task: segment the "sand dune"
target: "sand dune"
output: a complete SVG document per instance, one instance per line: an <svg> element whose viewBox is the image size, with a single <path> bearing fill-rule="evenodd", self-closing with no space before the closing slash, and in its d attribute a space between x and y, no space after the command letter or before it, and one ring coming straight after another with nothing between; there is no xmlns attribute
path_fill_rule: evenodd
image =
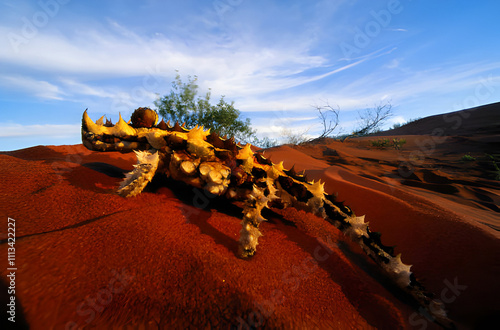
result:
<svg viewBox="0 0 500 330"><path fill-rule="evenodd" d="M379 133L374 135L429 135L436 134L450 136L464 136L497 135L500 130L500 102L459 111L422 118L402 127Z"/></svg>
<svg viewBox="0 0 500 330"><path fill-rule="evenodd" d="M139 197L124 199L113 193L124 172L130 170L136 158L131 154L91 152L80 145L68 146L41 146L0 154L0 162L3 169L0 210L3 219L16 219L16 295L18 325L23 321L35 329L87 326L96 328L146 326L172 328L208 326L219 327L240 326L293 327L349 329L356 328L410 329L437 328L435 324L426 320L406 296L385 279L376 266L334 228L318 218L293 209L273 210L264 215L270 220L263 225L258 254L250 260L241 260L236 255L241 209L220 199L207 198L202 192L171 182L154 182ZM365 214L372 230L381 232L384 244L394 246L425 286L444 302L450 316L460 328L479 328L499 314L500 239L500 181L495 180L493 162L486 154L498 157L499 130L473 135L422 135L407 128L396 136L357 138L342 143L327 139L300 146L283 146L264 151L264 156L298 170L306 170L309 179L324 179L328 193L336 194L359 215ZM371 146L375 139L405 138L407 142L401 150ZM2 268L2 304L7 298L7 271ZM2 235L1 254L7 255L7 235ZM436 118L426 132L430 134L439 126ZM462 161L465 154L475 157L476 161ZM485 126L492 118L484 115Z"/></svg>

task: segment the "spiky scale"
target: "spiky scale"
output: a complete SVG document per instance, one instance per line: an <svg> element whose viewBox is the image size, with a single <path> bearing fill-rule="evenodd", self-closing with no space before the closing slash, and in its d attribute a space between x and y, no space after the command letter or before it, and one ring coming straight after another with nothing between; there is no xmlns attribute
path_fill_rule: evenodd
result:
<svg viewBox="0 0 500 330"><path fill-rule="evenodd" d="M266 165L272 165L272 162L268 159L267 159L260 153L256 153L255 156L256 159L259 164Z"/></svg>
<svg viewBox="0 0 500 330"><path fill-rule="evenodd" d="M175 132L185 132L185 129L184 128L180 126L178 122L177 121L174 125L173 129L171 129Z"/></svg>
<svg viewBox="0 0 500 330"><path fill-rule="evenodd" d="M211 143L215 148L224 149L224 142L216 132L211 132L209 136L207 138L207 142Z"/></svg>
<svg viewBox="0 0 500 330"><path fill-rule="evenodd" d="M156 127L162 130L167 130L169 128L167 124L165 123L163 119L162 119L158 125Z"/></svg>

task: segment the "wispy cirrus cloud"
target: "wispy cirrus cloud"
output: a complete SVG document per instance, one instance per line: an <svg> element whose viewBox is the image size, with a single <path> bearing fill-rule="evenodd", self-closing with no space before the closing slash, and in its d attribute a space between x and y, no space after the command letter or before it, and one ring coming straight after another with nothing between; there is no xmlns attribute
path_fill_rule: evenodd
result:
<svg viewBox="0 0 500 330"><path fill-rule="evenodd" d="M112 99L123 99L128 105L134 88L121 88L115 84L107 86L99 80L103 77L123 80L136 77L139 82L138 88L142 87L144 78L151 77L163 81L163 85L146 86L143 93L150 102L156 98L156 92L161 93L168 88L168 82L178 69L183 75L196 74L204 79L199 82L202 89L211 88L214 95L236 95L241 98L264 94L270 94L317 81L354 67L367 60L369 55L352 63L340 65L323 56L310 53L307 38L287 43L286 47L264 47L250 36L230 40L221 47L213 47L218 37L207 35L200 42L200 36L196 36L188 43L168 38L161 34L146 36L140 35L111 20L106 20L107 30L75 29L67 34L41 34L26 44L20 54L7 47L0 49L0 61L15 67L17 71L26 72L36 70L51 78L51 83L38 81L40 91L45 84L46 92L36 92L34 96L61 99L63 95L76 96L89 96ZM35 85L36 79L25 75L24 79L31 82L23 87L21 83L10 88L24 88ZM9 30L5 27L0 27L0 34L6 35Z"/></svg>
<svg viewBox="0 0 500 330"><path fill-rule="evenodd" d="M109 91L109 88L102 87L98 86L92 86L78 81L74 79L68 78L63 78L59 81L66 90L73 95L84 95L97 97L102 98L113 98L117 96L116 92Z"/></svg>
<svg viewBox="0 0 500 330"><path fill-rule="evenodd" d="M30 93L35 96L42 99L61 100L63 99L64 93L61 88L54 84L43 80L38 80L30 77L18 75L8 75L0 77L0 85L7 89L13 89L20 90L25 92Z"/></svg>
<svg viewBox="0 0 500 330"><path fill-rule="evenodd" d="M121 27L119 33L86 30L71 36L43 34L34 39L18 54L8 47L0 48L0 61L15 67L20 72L34 70L41 71L52 77L65 76L73 77L71 81L66 78L61 82L75 86L82 83L78 80L98 77L121 78L154 75L165 78L174 76L176 69L185 74L196 74L203 77L202 87L211 87L215 93L226 94L251 94L281 90L322 78L323 74L312 77L307 75L307 70L330 65L327 59L321 56L309 54L299 46L283 49L263 48L257 44L246 44L241 41L236 41L224 47L214 48L207 42L195 47L187 47L162 36L142 37ZM354 65L338 68L325 73L329 75ZM7 32L6 28L0 28L0 34ZM82 92L91 92L90 88L83 88ZM99 96L95 87L94 96Z"/></svg>

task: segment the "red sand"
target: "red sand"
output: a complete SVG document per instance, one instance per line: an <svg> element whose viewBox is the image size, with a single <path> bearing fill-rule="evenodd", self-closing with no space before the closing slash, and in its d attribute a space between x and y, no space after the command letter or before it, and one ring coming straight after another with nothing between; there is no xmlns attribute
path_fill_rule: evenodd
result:
<svg viewBox="0 0 500 330"><path fill-rule="evenodd" d="M270 221L262 225L263 234L255 258L243 261L235 256L240 227L239 208L215 201L203 210L191 205L205 206L205 200L186 187L153 187L136 198L125 199L114 194L121 170L130 170L135 160L133 154L90 152L81 145L36 147L0 154L0 165L3 170L0 194L0 212L5 222L8 216L16 220L16 280L17 322L24 320L34 329L63 328L77 325L101 328L146 325L174 328L207 326L222 327L252 325L285 328L295 327L348 329L357 328L436 328L415 310L405 295L391 285L359 248L347 242L337 230L320 219L292 209L266 214ZM370 148L369 137L340 143L329 140L296 147L283 146L265 152L275 162L283 160L287 169L295 163L298 170L306 169L310 179L324 179L328 192L336 194L359 215L366 214L371 230L380 231L385 245L394 245L424 285L444 301L451 317L460 328L477 327L500 312L498 279L500 274L499 213L499 182L482 177L479 166L459 162L464 144L451 138L439 144L404 179L396 173L401 161L410 160L422 137L406 136L407 142L402 151ZM7 255L6 233L2 231L1 254ZM7 286L7 270L2 268L3 285ZM2 304L5 300L7 289L2 288Z"/></svg>

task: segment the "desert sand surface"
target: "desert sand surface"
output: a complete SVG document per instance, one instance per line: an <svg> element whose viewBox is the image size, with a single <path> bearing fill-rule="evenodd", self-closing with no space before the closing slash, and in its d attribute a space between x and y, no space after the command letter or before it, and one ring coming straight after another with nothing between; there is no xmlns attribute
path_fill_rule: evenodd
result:
<svg viewBox="0 0 500 330"><path fill-rule="evenodd" d="M114 152L102 153L87 150L83 145L39 146L0 154L1 169L0 212L3 220L0 253L5 257L8 247L6 230L8 217L15 219L16 241L16 324L36 329L111 328L143 329L201 327L234 328L407 329L438 329L437 325L426 319L410 299L387 280L377 266L335 228L319 218L294 209L272 210L264 214L269 221L263 224L257 254L248 261L236 256L240 226L240 207L221 198L209 198L202 192L170 181L156 180L139 196L126 199L114 193L125 172L131 170L136 156ZM444 302L449 316L459 329L483 328L498 321L500 285L500 181L495 176L494 159L499 159L500 148L499 109L497 104L496 112L487 107L483 114L470 110L468 119L461 113L448 114L454 120L449 127L436 118L378 136L349 139L343 142L325 139L298 146L282 146L262 151L276 163L282 160L286 168L305 170L309 179L326 181L326 192L336 195L359 215L365 214L372 231L381 231L384 245L392 245L426 288ZM407 140L401 149L376 147L372 142L384 138ZM1 304L7 304L8 271L2 266ZM474 161L463 160L464 155L475 157Z"/></svg>

